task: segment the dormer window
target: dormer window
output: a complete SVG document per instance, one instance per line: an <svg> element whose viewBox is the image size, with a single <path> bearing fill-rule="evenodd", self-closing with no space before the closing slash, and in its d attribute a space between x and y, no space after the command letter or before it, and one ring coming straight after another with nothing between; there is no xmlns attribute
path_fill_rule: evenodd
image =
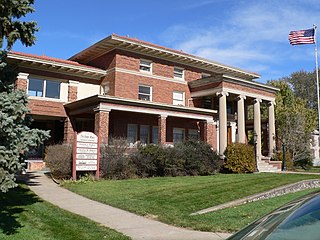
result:
<svg viewBox="0 0 320 240"><path fill-rule="evenodd" d="M184 70L183 68L175 67L174 68L174 78L180 79L184 79Z"/></svg>
<svg viewBox="0 0 320 240"><path fill-rule="evenodd" d="M140 59L140 65L139 67L140 71L147 72L151 73L152 71L152 62L148 60Z"/></svg>

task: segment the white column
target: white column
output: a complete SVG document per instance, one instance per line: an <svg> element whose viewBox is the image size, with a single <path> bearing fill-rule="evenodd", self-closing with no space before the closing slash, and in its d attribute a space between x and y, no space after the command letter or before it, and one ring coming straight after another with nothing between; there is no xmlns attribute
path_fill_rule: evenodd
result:
<svg viewBox="0 0 320 240"><path fill-rule="evenodd" d="M240 143L244 143L246 142L245 125L245 112L244 101L246 98L246 96L240 95L239 95L237 99L237 120L238 138L238 142Z"/></svg>
<svg viewBox="0 0 320 240"><path fill-rule="evenodd" d="M223 155L225 150L227 146L227 103L226 98L228 95L228 93L226 92L219 92L221 93L217 93L217 95L219 98L219 154L222 155Z"/></svg>
<svg viewBox="0 0 320 240"><path fill-rule="evenodd" d="M269 115L268 123L269 145L269 156L271 157L273 155L273 151L275 147L275 121L274 108L275 102L271 101L268 105L268 117Z"/></svg>
<svg viewBox="0 0 320 240"><path fill-rule="evenodd" d="M257 135L256 153L257 160L258 162L261 158L261 118L260 107L261 99L258 99L258 98L254 100L254 131Z"/></svg>

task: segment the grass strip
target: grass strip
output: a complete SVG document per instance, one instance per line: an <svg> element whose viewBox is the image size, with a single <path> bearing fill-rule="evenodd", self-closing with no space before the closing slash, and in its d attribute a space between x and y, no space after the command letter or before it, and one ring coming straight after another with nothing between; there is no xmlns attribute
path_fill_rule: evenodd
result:
<svg viewBox="0 0 320 240"><path fill-rule="evenodd" d="M22 184L16 188L11 190L7 193L0 193L0 239L7 240L20 240L24 239L33 240L55 240L94 239L127 240L131 239L115 231L99 225L98 224L83 217L70 213L40 199L26 186Z"/></svg>
<svg viewBox="0 0 320 240"><path fill-rule="evenodd" d="M211 176L183 177L172 177L141 179L121 180L103 180L94 182L78 183L66 182L63 186L77 193L92 199L126 210L145 216L153 218L169 224L200 230L213 231L234 231L244 226L248 222L242 221L233 228L231 223L226 222L226 225L219 225L205 214L200 216L190 216L191 213L205 208L217 205L250 195L263 192L271 189L303 180L319 178L319 176L314 175L261 173L259 174L219 174ZM222 214L217 218L228 218ZM239 219L243 218L239 214ZM250 220L254 220L253 216Z"/></svg>

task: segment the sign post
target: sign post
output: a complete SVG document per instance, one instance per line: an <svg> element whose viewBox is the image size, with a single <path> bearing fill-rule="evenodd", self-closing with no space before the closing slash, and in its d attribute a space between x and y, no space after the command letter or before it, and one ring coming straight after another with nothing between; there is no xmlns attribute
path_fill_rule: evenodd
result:
<svg viewBox="0 0 320 240"><path fill-rule="evenodd" d="M98 136L91 132L84 131L79 133L75 132L74 135L73 159L73 180L76 180L76 171L95 171L97 180L99 177L99 172L100 150L100 146Z"/></svg>

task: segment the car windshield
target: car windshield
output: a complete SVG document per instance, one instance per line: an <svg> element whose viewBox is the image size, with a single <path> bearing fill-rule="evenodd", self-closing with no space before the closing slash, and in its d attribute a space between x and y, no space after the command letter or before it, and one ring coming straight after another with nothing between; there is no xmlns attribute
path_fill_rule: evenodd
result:
<svg viewBox="0 0 320 240"><path fill-rule="evenodd" d="M281 239L285 240L287 239L293 240L297 239L311 240L315 240L319 239L320 219L320 195L319 195L301 206L299 209L292 214L277 227L266 239L269 240L276 240Z"/></svg>

